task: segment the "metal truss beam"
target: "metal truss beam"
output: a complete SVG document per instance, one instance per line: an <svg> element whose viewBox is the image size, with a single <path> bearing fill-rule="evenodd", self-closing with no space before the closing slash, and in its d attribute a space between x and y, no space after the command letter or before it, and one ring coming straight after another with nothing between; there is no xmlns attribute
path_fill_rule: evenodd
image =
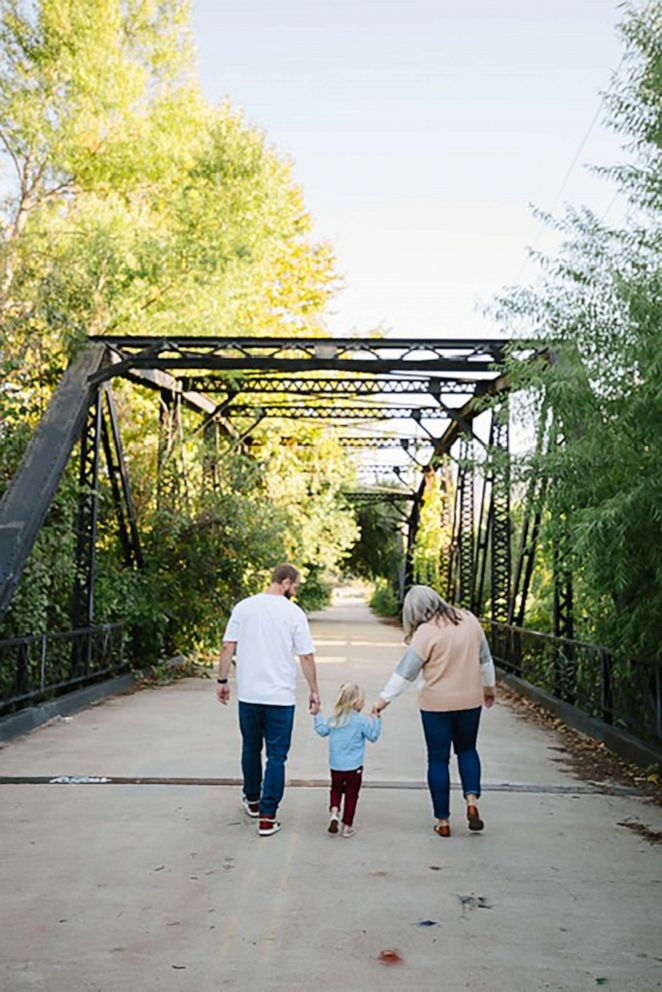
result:
<svg viewBox="0 0 662 992"><path fill-rule="evenodd" d="M478 384L474 396L454 412L455 416L442 435L435 442L433 452L427 467L435 469L450 452L452 447L459 438L470 430L474 419L486 409L486 402L487 398L506 394L510 388L508 376L502 375L488 382ZM419 498L423 498L425 482L422 478L419 489Z"/></svg>
<svg viewBox="0 0 662 992"><path fill-rule="evenodd" d="M453 484L449 464L445 463L437 468L436 472L442 496L442 503L440 512L439 527L449 535L449 544L447 549L441 548L439 564L439 584L441 589L447 590L449 582L451 564L452 536L452 508L450 502L450 496Z"/></svg>
<svg viewBox="0 0 662 992"><path fill-rule="evenodd" d="M509 622L523 628L525 622L527 599L533 576L537 546L541 527L543 507L548 486L548 479L540 473L537 463L545 444L545 435L548 430L548 443L555 437L555 429L553 425L548 429L547 420L547 409L545 405L541 413L536 440L533 471L528 483L524 500L524 513L512 591Z"/></svg>
<svg viewBox="0 0 662 992"><path fill-rule="evenodd" d="M224 409L224 415L228 417L250 416L261 412L269 418L326 420L367 420L412 419L416 421L423 419L441 419L448 420L454 412L438 406L432 407L420 407L370 406L362 407L340 406L330 406L318 407L306 404L294 405L267 404L261 405L235 404Z"/></svg>
<svg viewBox="0 0 662 992"><path fill-rule="evenodd" d="M72 619L74 629L88 627L94 622L94 594L99 485L99 455L101 439L102 408L100 391L96 389L93 394L80 440L80 457L76 552L76 559Z"/></svg>
<svg viewBox="0 0 662 992"><path fill-rule="evenodd" d="M182 398L182 404L193 412L205 415L213 414L217 405L210 399L195 391L185 389L182 380L161 369L135 369L126 374L125 378L137 385L143 386L159 392L167 391L173 394L180 394Z"/></svg>
<svg viewBox="0 0 662 992"><path fill-rule="evenodd" d="M142 568L144 563L137 525L135 512L121 440L116 410L110 387L105 387L105 393L107 416L102 418L102 439L106 463L118 525L120 540L126 562L133 567Z"/></svg>
<svg viewBox="0 0 662 992"><path fill-rule="evenodd" d="M457 554L459 587L458 588L458 602L462 605L470 607L472 603L474 580L474 473L467 441L463 441L460 456L460 466L458 472L458 507Z"/></svg>
<svg viewBox="0 0 662 992"><path fill-rule="evenodd" d="M24 569L40 528L54 497L57 487L81 432L90 401L89 376L99 369L104 357L104 345L96 344L87 346L76 361L65 374L50 401L47 409L28 446L17 470L0 503L0 616L4 613Z"/></svg>
<svg viewBox="0 0 662 992"><path fill-rule="evenodd" d="M459 595L458 568L458 541L460 518L459 508L460 506L460 487L458 478L456 482L451 524L451 538L449 552L449 557L447 571L447 599L451 602L457 602Z"/></svg>
<svg viewBox="0 0 662 992"><path fill-rule="evenodd" d="M457 379L376 377L366 378L318 378L255 376L239 379L208 376L186 376L179 379L184 390L195 390L203 393L262 394L280 394L333 397L374 396L382 394L397 395L470 395L474 392L475 380L462 381Z"/></svg>
<svg viewBox="0 0 662 992"><path fill-rule="evenodd" d="M574 615L574 600L572 582L572 574L568 569L563 567L560 550L556 544L554 550L554 636L559 637L566 637L572 641L575 632Z"/></svg>
<svg viewBox="0 0 662 992"><path fill-rule="evenodd" d="M568 517L557 494L557 487L553 480L549 481L549 507L553 522L552 540L554 607L554 632L557 637L574 639L574 601L572 567L572 541ZM553 445L564 446L567 428L557 421L553 426L550 439ZM581 429L573 425L573 431Z"/></svg>
<svg viewBox="0 0 662 992"><path fill-rule="evenodd" d="M90 341L99 341L119 350L139 352L154 348L155 353L195 350L202 352L231 352L246 356L266 353L271 357L292 352L312 357L330 358L358 354L380 357L386 354L417 356L428 353L436 355L454 353L468 355L488 356L494 360L500 360L508 346L512 346L512 341L506 338L446 337L435 338L359 337L309 337L301 336L283 337L231 335L219 336L174 334L163 337L140 335L99 335L90 337ZM532 349L536 344L522 340L521 349Z"/></svg>
<svg viewBox="0 0 662 992"><path fill-rule="evenodd" d="M405 554L404 569L404 594L406 594L414 583L414 559L415 547L420 521L421 502L415 498L415 494L412 494L413 504L407 522L407 528Z"/></svg>
<svg viewBox="0 0 662 992"><path fill-rule="evenodd" d="M411 466L407 465L403 466L390 464L360 463L357 466L357 470L369 474L388 476L393 474L400 478L406 474L407 470L412 471Z"/></svg>
<svg viewBox="0 0 662 992"><path fill-rule="evenodd" d="M251 435L265 418L261 411L256 408L254 418L251 424L244 429L243 431L233 438L231 443L221 456L221 458L236 448L240 448L243 443L250 447L251 439Z"/></svg>
<svg viewBox="0 0 662 992"><path fill-rule="evenodd" d="M380 373L401 372L447 372L479 377L494 371L495 364L503 361L508 340L502 339L394 339L356 338L272 338L172 336L164 339L145 337L104 336L91 339L107 344L118 361L94 378L97 382L136 369L180 369L242 371L270 371L297 372L323 370Z"/></svg>
<svg viewBox="0 0 662 992"><path fill-rule="evenodd" d="M507 623L511 614L511 557L510 478L509 430L508 406L506 401L500 409L495 410L493 416L490 443L492 459L491 480L492 484L491 541L491 583L492 621L496 623Z"/></svg>
<svg viewBox="0 0 662 992"><path fill-rule="evenodd" d="M399 449L407 451L412 447L432 447L432 441L422 438L401 438L387 437L381 438L373 436L368 437L352 436L343 436L329 435L343 447L350 448L376 450ZM314 446L314 442L300 440L295 437L282 436L280 439L282 443L287 443L304 447Z"/></svg>
<svg viewBox="0 0 662 992"><path fill-rule="evenodd" d="M574 703L576 692L577 670L577 659L574 647L574 595L572 574L567 565L567 548L568 534L564 533L562 524L561 536L555 540L553 547L553 591L554 633L555 637L566 639L569 643L563 657L556 656L554 660L554 683L555 693L567 702Z"/></svg>
<svg viewBox="0 0 662 992"><path fill-rule="evenodd" d="M217 489L219 482L219 427L216 421L208 419L205 424L203 430L202 479L203 488L213 491Z"/></svg>
<svg viewBox="0 0 662 992"><path fill-rule="evenodd" d="M471 610L478 616L482 615L485 583L489 545L492 527L492 516L493 508L491 498L491 479L484 476L481 491L481 496L476 531L474 565L473 570Z"/></svg>
<svg viewBox="0 0 662 992"><path fill-rule="evenodd" d="M137 385L146 387L162 394L166 392L174 396L180 395L182 406L207 418L214 418L225 434L232 436L235 432L231 423L218 414L217 405L207 397L197 392L184 389L181 380L161 370L155 369L144 369L127 372L125 378ZM114 356L116 361L118 356Z"/></svg>
<svg viewBox="0 0 662 992"><path fill-rule="evenodd" d="M382 502L392 502L399 503L405 501L414 501L414 495L408 492L370 490L368 491L349 491L341 493L344 498L353 503L364 505L371 505Z"/></svg>
<svg viewBox="0 0 662 992"><path fill-rule="evenodd" d="M160 510L177 499L180 489L180 473L175 461L177 450L177 440L180 434L181 422L182 400L181 392L173 392L168 389L162 389L160 394L157 454L157 478L156 482L157 506Z"/></svg>

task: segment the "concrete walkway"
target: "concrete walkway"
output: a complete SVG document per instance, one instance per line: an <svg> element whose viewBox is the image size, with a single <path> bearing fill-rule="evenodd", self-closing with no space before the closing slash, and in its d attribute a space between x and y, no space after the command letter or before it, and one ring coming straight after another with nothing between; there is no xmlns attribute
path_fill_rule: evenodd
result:
<svg viewBox="0 0 662 992"><path fill-rule="evenodd" d="M359 804L356 837L346 840L325 835L327 792L314 782L327 780L326 745L311 732L303 681L288 775L301 784L290 786L281 811L285 829L273 838L259 838L239 807L239 787L195 784L5 785L1 787L0 951L2 992L186 992L306 990L474 990L480 992L607 989L645 992L662 987L660 917L662 891L660 850L618 822L631 819L662 830L661 812L640 798L595 793L559 766L556 735L527 722L502 705L484 714L480 743L486 788L482 809L488 825L484 835L469 835L459 814L449 841L432 834L422 735L414 692L398 700L385 714L383 738L367 751L365 788ZM215 702L213 682L191 679L169 687L113 699L5 746L0 752L0 776L239 777L239 744L235 704L225 710ZM340 682L350 677L364 685L370 701L401 654L401 631L374 619L361 603L347 599L314 619L323 701L328 712ZM381 951L396 950L403 961L391 966L378 960ZM460 795L453 793L454 810L461 812Z"/></svg>

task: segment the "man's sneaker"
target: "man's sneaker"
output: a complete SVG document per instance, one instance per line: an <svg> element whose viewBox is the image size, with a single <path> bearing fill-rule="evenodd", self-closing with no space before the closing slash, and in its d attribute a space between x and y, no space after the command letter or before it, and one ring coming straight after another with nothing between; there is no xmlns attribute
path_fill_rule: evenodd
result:
<svg viewBox="0 0 662 992"><path fill-rule="evenodd" d="M277 833L281 828L281 823L274 818L268 818L260 817L258 827L258 834L261 836L267 836Z"/></svg>
<svg viewBox="0 0 662 992"><path fill-rule="evenodd" d="M242 805L245 812L251 817L256 819L259 815L259 801L252 802L247 799L246 796L242 796Z"/></svg>
<svg viewBox="0 0 662 992"><path fill-rule="evenodd" d="M356 833L354 826L344 825L342 829L342 838L349 838L353 837Z"/></svg>
<svg viewBox="0 0 662 992"><path fill-rule="evenodd" d="M340 827L340 822L338 814L334 813L331 813L330 820L328 827L328 834L338 834Z"/></svg>

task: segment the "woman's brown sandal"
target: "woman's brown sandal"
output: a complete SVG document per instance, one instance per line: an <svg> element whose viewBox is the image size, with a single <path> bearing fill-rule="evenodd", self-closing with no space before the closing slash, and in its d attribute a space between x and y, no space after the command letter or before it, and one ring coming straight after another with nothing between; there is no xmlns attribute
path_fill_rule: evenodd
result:
<svg viewBox="0 0 662 992"><path fill-rule="evenodd" d="M469 830L474 831L482 831L484 828L484 823L480 816L478 809L475 805L467 805L467 817Z"/></svg>
<svg viewBox="0 0 662 992"><path fill-rule="evenodd" d="M450 824L436 824L434 827L434 831L441 837L450 837L451 835Z"/></svg>

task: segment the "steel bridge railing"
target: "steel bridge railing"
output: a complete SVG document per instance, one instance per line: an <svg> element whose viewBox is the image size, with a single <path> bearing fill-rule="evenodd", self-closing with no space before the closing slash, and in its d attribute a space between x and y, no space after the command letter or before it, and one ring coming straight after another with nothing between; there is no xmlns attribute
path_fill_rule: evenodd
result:
<svg viewBox="0 0 662 992"><path fill-rule="evenodd" d="M575 640L561 638L515 626L483 620L496 665L587 713L638 737L662 741L662 658L618 660L605 648Z"/></svg>
<svg viewBox="0 0 662 992"><path fill-rule="evenodd" d="M107 677L112 677L127 667L124 658L124 624L117 623L76 629L70 631L13 638L0 641L0 715L16 711L29 705L67 692Z"/></svg>

